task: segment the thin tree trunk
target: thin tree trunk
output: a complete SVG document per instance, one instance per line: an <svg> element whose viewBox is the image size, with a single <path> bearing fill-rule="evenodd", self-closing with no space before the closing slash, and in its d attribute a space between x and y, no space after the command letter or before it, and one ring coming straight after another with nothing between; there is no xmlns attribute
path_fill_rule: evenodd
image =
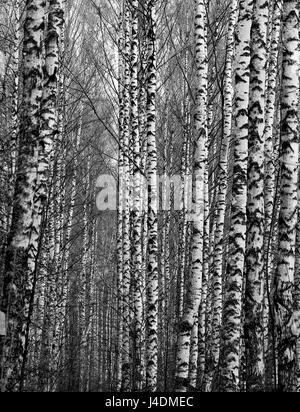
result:
<svg viewBox="0 0 300 412"><path fill-rule="evenodd" d="M23 99L23 108L20 135L20 145L17 169L17 175L12 222L9 235L5 261L5 274L1 310L7 315L7 336L0 356L3 360L1 370L2 390L15 391L19 389L26 339L27 321L33 284L28 278L28 259L32 221L32 217L38 159L38 145L40 121L39 117L42 94L42 81L43 77L42 64L42 45L45 11L45 4L43 0L28 0L26 6L26 16L24 26Z"/></svg>
<svg viewBox="0 0 300 412"><path fill-rule="evenodd" d="M142 339L143 308L142 289L143 283L142 274L142 224L141 201L141 175L140 171L141 161L141 142L139 130L138 101L138 32L139 28L138 21L138 0L132 0L131 5L132 32L131 41L131 121L134 163L133 168L133 200L132 223L132 256L133 272L132 270L133 282L134 330L134 368L133 391L140 391L144 384L142 351L143 337Z"/></svg>
<svg viewBox="0 0 300 412"><path fill-rule="evenodd" d="M203 0L195 0L195 38L197 79L195 126L194 159L193 200L193 215L192 264L191 271L187 280L187 288L184 302L183 315L180 325L177 348L176 377L175 388L179 391L186 392L188 385L189 364L191 343L191 335L194 324L195 318L198 314L201 297L203 262L203 241L204 219L204 180L206 161L207 117L207 100L208 94L207 89L208 59L207 61L206 14L205 5Z"/></svg>
<svg viewBox="0 0 300 412"><path fill-rule="evenodd" d="M122 347L123 343L123 214L124 202L123 195L124 191L123 170L124 155L123 153L124 149L123 144L123 118L124 114L123 97L123 62L122 49L124 44L123 31L123 11L120 15L119 29L120 33L119 40L119 82L118 86L119 100L119 117L118 121L119 129L119 149L118 172L119 183L118 190L118 216L117 239L117 254L118 264L117 268L118 274L118 327L119 331L118 336L117 359L117 381L116 390L119 392L122 386L122 355L123 351Z"/></svg>
<svg viewBox="0 0 300 412"><path fill-rule="evenodd" d="M130 142L130 64L130 14L128 5L125 5L124 20L124 31L125 35L124 46L124 86L123 95L124 107L123 130L124 164L123 172L124 180L124 191L123 196L124 200L123 223L123 356L122 377L123 381L122 386L122 390L126 392L130 391L131 380L130 353L130 303L130 284L131 280L130 273L131 251L130 246L130 193L129 189L130 185L130 163L129 158L130 150L129 146Z"/></svg>
<svg viewBox="0 0 300 412"><path fill-rule="evenodd" d="M235 124L233 172L233 180L231 208L231 224L229 236L229 246L226 277L227 281L224 300L222 340L222 355L221 388L226 392L239 392L240 347L241 331L242 297L244 265L245 257L246 233L247 176L248 144L248 116L250 65L250 35L253 11L253 0L239 0L239 16L236 34L236 55L237 65L235 78L236 82L235 111L234 109Z"/></svg>
<svg viewBox="0 0 300 412"><path fill-rule="evenodd" d="M214 246L212 284L212 326L211 359L210 366L207 372L205 392L210 392L212 387L213 378L219 363L220 351L220 335L222 316L222 294L223 255L225 251L224 244L224 230L226 206L227 185L228 173L228 152L232 129L232 108L233 96L232 73L232 66L234 51L234 37L235 29L238 13L238 0L234 0L231 5L230 18L227 37L227 48L225 72L224 87L224 109L223 132L219 165L219 175L218 173L219 185L217 199L216 224Z"/></svg>
<svg viewBox="0 0 300 412"><path fill-rule="evenodd" d="M264 262L263 257L264 235L264 153L265 143L264 139L265 117L265 97L267 54L266 46L267 38L269 5L267 0L255 0L254 5L254 14L251 35L250 93L249 104L249 143L247 221L246 262L245 309L245 322L244 326L246 351L246 374L247 392L261 392L264 388L264 341L263 318L264 288Z"/></svg>
<svg viewBox="0 0 300 412"><path fill-rule="evenodd" d="M282 36L283 46L283 66L281 100L281 199L279 222L278 262L275 280L275 291L274 302L276 314L276 324L278 344L278 367L279 391L287 392L292 390L296 367L296 342L300 332L300 312L294 310L295 270L295 256L297 212L299 146L299 122L298 115L299 93L299 64L300 60L299 49L299 13L297 1L283 0L283 32Z"/></svg>
<svg viewBox="0 0 300 412"><path fill-rule="evenodd" d="M156 89L157 85L156 64L156 26L157 22L156 11L156 0L149 0L147 3L147 16L149 23L149 29L147 38L148 44L147 86L147 151L148 155L147 166L148 196L148 261L146 285L147 289L147 331L146 350L147 354L146 375L146 391L153 392L157 390L158 345L158 223L157 219L158 209L157 166L156 127Z"/></svg>

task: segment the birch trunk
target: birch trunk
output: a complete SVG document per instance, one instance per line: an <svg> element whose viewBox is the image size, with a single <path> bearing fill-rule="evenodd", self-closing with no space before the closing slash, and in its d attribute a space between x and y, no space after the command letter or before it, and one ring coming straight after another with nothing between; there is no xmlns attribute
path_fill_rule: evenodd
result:
<svg viewBox="0 0 300 412"><path fill-rule="evenodd" d="M227 37L227 49L224 85L224 128L221 145L221 149L218 178L219 184L217 198L216 225L214 245L213 263L212 286L212 341L210 350L211 354L211 361L209 369L207 370L206 385L206 391L210 393L212 386L213 378L219 362L220 352L220 336L222 316L222 295L223 253L225 252L224 243L224 231L228 174L228 152L232 129L232 114L233 110L232 105L233 100L232 67L234 52L234 37L235 29L238 13L238 0L234 0L231 5L230 18Z"/></svg>
<svg viewBox="0 0 300 412"><path fill-rule="evenodd" d="M5 261L5 272L1 310L6 314L10 313L7 322L7 334L1 356L3 360L2 381L2 390L15 391L19 389L25 344L25 340L27 325L27 319L32 290L32 283L28 279L28 273L31 269L28 265L28 260L32 222L33 205L35 189L38 159L39 117L42 94L42 81L43 77L42 64L42 46L45 12L45 4L43 0L28 0L26 6L26 14L24 29L23 98L23 108L21 122L19 151L12 223L10 230Z"/></svg>
<svg viewBox="0 0 300 412"><path fill-rule="evenodd" d="M267 381L271 381L270 376L273 372L273 365L270 365L275 362L274 356L274 320L273 309L270 305L271 301L271 291L273 291L274 276L275 256L273 252L274 224L274 219L276 215L276 178L277 172L276 163L276 133L274 133L276 104L276 90L278 81L279 67L279 48L281 28L282 0L274 2L272 13L272 27L270 37L269 57L266 102L265 129L265 187L264 192L265 214L264 244L265 262L265 327L266 331L265 335L266 369L266 388L270 387Z"/></svg>
<svg viewBox="0 0 300 412"><path fill-rule="evenodd" d="M146 387L148 392L155 392L157 388L158 345L158 223L157 219L158 209L157 166L156 127L156 90L157 86L156 61L156 27L157 23L156 8L156 0L149 0L147 3L147 16L149 23L149 27L147 39L148 43L147 87L147 151L148 155L147 164L148 198L148 246L147 289L147 333L146 350L147 354L146 377Z"/></svg>
<svg viewBox="0 0 300 412"><path fill-rule="evenodd" d="M247 177L248 141L248 118L250 63L250 35L253 11L253 0L239 0L239 16L236 34L236 59L237 63L235 78L236 90L234 116L235 120L233 173L233 180L231 210L231 223L229 237L229 247L226 276L227 282L224 299L222 341L222 368L221 375L222 389L226 392L239 392L240 345L241 331L242 293L245 256L246 234Z"/></svg>
<svg viewBox="0 0 300 412"><path fill-rule="evenodd" d="M134 316L134 368L133 391L140 391L144 385L142 349L143 341L142 334L143 312L142 285L143 287L142 256L142 224L141 201L141 175L140 171L141 161L141 142L139 130L138 95L138 32L139 28L138 21L138 0L132 0L131 5L132 34L131 39L131 122L134 164L133 167L133 201L132 224L132 260L133 268L132 272L134 288L133 296Z"/></svg>
<svg viewBox="0 0 300 412"><path fill-rule="evenodd" d="M124 164L123 172L124 178L124 191L123 195L124 199L123 226L123 364L122 368L123 372L122 377L123 381L122 386L122 390L126 392L130 390L131 381L130 354L130 336L129 332L131 319L130 318L130 284L131 280L130 271L131 252L130 247L130 193L129 189L130 185L130 162L129 160L130 150L129 146L130 142L130 60L130 13L128 5L125 5L124 18L124 33L125 37L124 44L124 86L123 95L124 107L123 130Z"/></svg>
<svg viewBox="0 0 300 412"><path fill-rule="evenodd" d="M296 366L296 342L300 332L300 312L294 309L295 271L295 256L296 236L299 156L299 122L298 115L299 93L299 64L300 60L299 49L299 12L296 1L284 0L283 5L283 32L282 36L283 46L283 67L281 97L281 184L279 226L278 262L275 279L275 289L274 302L276 314L276 324L278 344L278 367L279 391L287 392L292 389Z"/></svg>
<svg viewBox="0 0 300 412"><path fill-rule="evenodd" d="M267 53L266 45L267 39L269 5L267 0L255 0L254 5L254 13L251 34L250 92L249 107L249 143L247 221L246 262L245 309L245 320L246 372L247 392L261 392L264 388L264 345L263 314L264 292L264 262L263 257L264 235L264 153L265 105Z"/></svg>
<svg viewBox="0 0 300 412"><path fill-rule="evenodd" d="M192 248L192 258L191 271L187 280L187 288L184 301L183 316L180 324L177 348L176 371L176 379L175 386L176 390L184 392L187 390L188 384L189 365L191 342L191 335L194 324L195 318L198 314L201 297L201 288L203 265L203 247L204 213L204 179L206 160L207 118L207 74L208 70L207 59L206 16L205 4L203 0L195 0L195 50L197 77L196 102L195 125L194 159L193 198L193 217Z"/></svg>
<svg viewBox="0 0 300 412"><path fill-rule="evenodd" d="M64 12L63 8L64 0L50 0L45 42L45 62L43 66L43 72L44 76L43 83L40 118L40 132L38 140L38 161L36 186L33 200L34 206L32 216L32 225L30 234L28 264L29 272L26 281L26 290L34 294L34 289L36 266L40 236L42 235L41 230L43 216L49 194L50 170L53 169L53 153L55 141L59 133L58 126L58 96L59 94L58 81L60 49L60 39L64 22ZM25 345L28 346L30 319L32 308L29 301L25 310L25 314L27 321L26 341ZM25 367L26 359L24 359L23 369Z"/></svg>
<svg viewBox="0 0 300 412"><path fill-rule="evenodd" d="M122 386L122 356L123 348L122 350L123 340L123 213L124 203L123 194L124 190L123 171L124 154L123 153L124 148L123 145L123 118L124 114L123 97L123 62L122 49L124 45L123 28L123 11L120 15L119 29L120 33L119 42L119 62L118 60L119 68L119 80L118 89L119 97L119 117L118 121L119 129L119 149L118 172L119 185L118 188L118 217L117 240L117 257L118 261L117 265L118 277L118 326L119 332L118 337L117 360L117 373L116 382L117 380L116 390L119 392Z"/></svg>

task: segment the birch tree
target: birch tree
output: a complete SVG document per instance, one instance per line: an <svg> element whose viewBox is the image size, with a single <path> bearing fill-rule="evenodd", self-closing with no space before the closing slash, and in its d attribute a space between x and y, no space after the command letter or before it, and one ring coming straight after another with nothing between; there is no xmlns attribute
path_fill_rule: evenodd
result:
<svg viewBox="0 0 300 412"><path fill-rule="evenodd" d="M156 89L157 85L156 64L156 27L157 23L156 6L156 0L148 0L146 10L149 26L147 37L148 47L147 79L147 152L148 156L147 165L148 197L148 256L147 279L147 339L146 346L147 354L146 377L146 387L148 391L154 392L157 387L158 338L158 257L158 228L157 217L158 209L157 166L156 127Z"/></svg>
<svg viewBox="0 0 300 412"><path fill-rule="evenodd" d="M202 0L195 0L195 53L197 76L195 126L194 157L193 161L194 167L193 190L193 210L194 214L193 218L192 245L192 262L191 271L187 280L187 288L184 301L183 314L178 335L176 367L176 390L185 392L187 390L188 380L191 338L191 334L194 324L195 318L198 314L201 297L201 289L203 265L204 196L204 180L206 160L205 157L206 152L207 126L207 114L206 110L207 102L207 72L208 68L207 63L206 16L205 5Z"/></svg>
<svg viewBox="0 0 300 412"><path fill-rule="evenodd" d="M245 313L246 368L248 391L263 391L264 385L264 345L263 322L264 282L264 264L263 257L264 235L264 155L265 103L266 81L267 52L266 48L267 38L269 6L268 1L254 1L254 9L251 33L250 93L249 102L249 147L248 170L247 233L246 258Z"/></svg>
<svg viewBox="0 0 300 412"><path fill-rule="evenodd" d="M224 228L226 205L227 184L228 174L228 151L232 127L232 104L233 100L232 67L234 51L234 37L238 8L238 1L233 1L231 7L227 38L227 48L225 72L224 87L224 130L222 140L219 167L219 183L217 203L216 229L214 243L213 268L213 299L212 308L213 312L212 329L213 333L211 350L211 370L207 371L206 391L210 392L214 373L218 365L220 353L220 334L222 311L222 275L223 271L224 233Z"/></svg>
<svg viewBox="0 0 300 412"><path fill-rule="evenodd" d="M28 258L30 242L31 230L38 157L38 143L40 126L39 115L41 106L43 73L42 64L42 47L45 13L45 4L43 0L29 0L26 4L24 28L23 51L24 55L23 66L23 95L19 150L17 166L17 175L14 199L14 205L5 261L5 271L3 295L1 306L2 311L9 316L6 321L8 326L6 340L2 349L3 369L1 376L3 376L2 387L9 391L15 391L19 389L25 342L28 310L32 289L32 283L27 283L28 269Z"/></svg>
<svg viewBox="0 0 300 412"><path fill-rule="evenodd" d="M33 200L34 204L32 215L32 226L30 234L28 264L29 271L26 281L26 287L28 296L26 304L25 315L27 319L27 323L30 323L30 318L32 310L30 303L30 292L34 294L34 275L41 231L42 220L45 206L48 199L50 172L53 167L53 151L55 146L55 142L59 133L58 122L59 75L60 43L64 20L64 0L50 0L49 7L45 41L45 62L43 65L43 72L42 95L40 113L40 132L38 138L38 158L36 184ZM29 326L27 326L26 341L26 346L28 346L28 340Z"/></svg>
<svg viewBox="0 0 300 412"><path fill-rule="evenodd" d="M296 1L284 0L283 5L283 31L282 35L283 47L283 65L281 97L281 158L280 201L278 259L275 281L275 290L274 301L276 316L276 326L278 343L278 379L279 391L290 391L292 387L296 365L296 342L300 332L299 327L299 311L294 310L296 232L297 216L297 202L299 147L299 120L297 115L299 100L299 63L300 59L299 52L299 12Z"/></svg>
<svg viewBox="0 0 300 412"><path fill-rule="evenodd" d="M130 322L130 264L131 257L130 244L130 194L129 190L130 182L130 159L129 155L130 151L129 147L130 141L130 55L130 12L129 7L125 1L124 10L124 86L123 95L124 107L123 132L124 168L123 166L124 180L124 191L123 195L124 199L123 224L123 322L124 326L123 333L123 371L122 380L123 378L122 389L125 391L129 391L131 382L130 377L130 336L129 332Z"/></svg>
<svg viewBox="0 0 300 412"><path fill-rule="evenodd" d="M133 389L136 390L141 390L144 383L144 371L142 355L142 347L143 341L142 337L143 317L143 301L142 297L143 289L143 278L144 274L142 270L142 225L141 202L141 175L140 171L141 161L140 155L141 149L141 142L139 130L138 101L138 35L139 31L138 18L138 0L133 0L131 6L132 31L131 42L131 121L134 158L133 183L134 181L133 194L134 197L133 202L132 225L132 244L133 254L132 258L134 286L134 298L133 296L134 307L134 365L135 363Z"/></svg>
<svg viewBox="0 0 300 412"><path fill-rule="evenodd" d="M239 15L236 32L236 45L235 102L234 115L235 121L233 179L231 213L231 223L229 237L229 246L226 276L226 285L223 314L222 343L222 368L221 377L223 390L235 392L239 391L239 379L241 323L243 276L245 258L246 236L246 215L247 193L247 171L248 149L248 116L249 94L250 62L250 35L253 12L253 0L239 0Z"/></svg>

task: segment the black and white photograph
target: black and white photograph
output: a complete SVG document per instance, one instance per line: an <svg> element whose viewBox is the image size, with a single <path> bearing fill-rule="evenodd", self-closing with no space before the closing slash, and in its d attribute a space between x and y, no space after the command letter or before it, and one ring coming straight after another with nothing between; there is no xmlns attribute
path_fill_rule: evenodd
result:
<svg viewBox="0 0 300 412"><path fill-rule="evenodd" d="M0 393L99 393L98 405L110 409L200 408L201 393L300 393L300 4L300 0L0 0Z"/></svg>

